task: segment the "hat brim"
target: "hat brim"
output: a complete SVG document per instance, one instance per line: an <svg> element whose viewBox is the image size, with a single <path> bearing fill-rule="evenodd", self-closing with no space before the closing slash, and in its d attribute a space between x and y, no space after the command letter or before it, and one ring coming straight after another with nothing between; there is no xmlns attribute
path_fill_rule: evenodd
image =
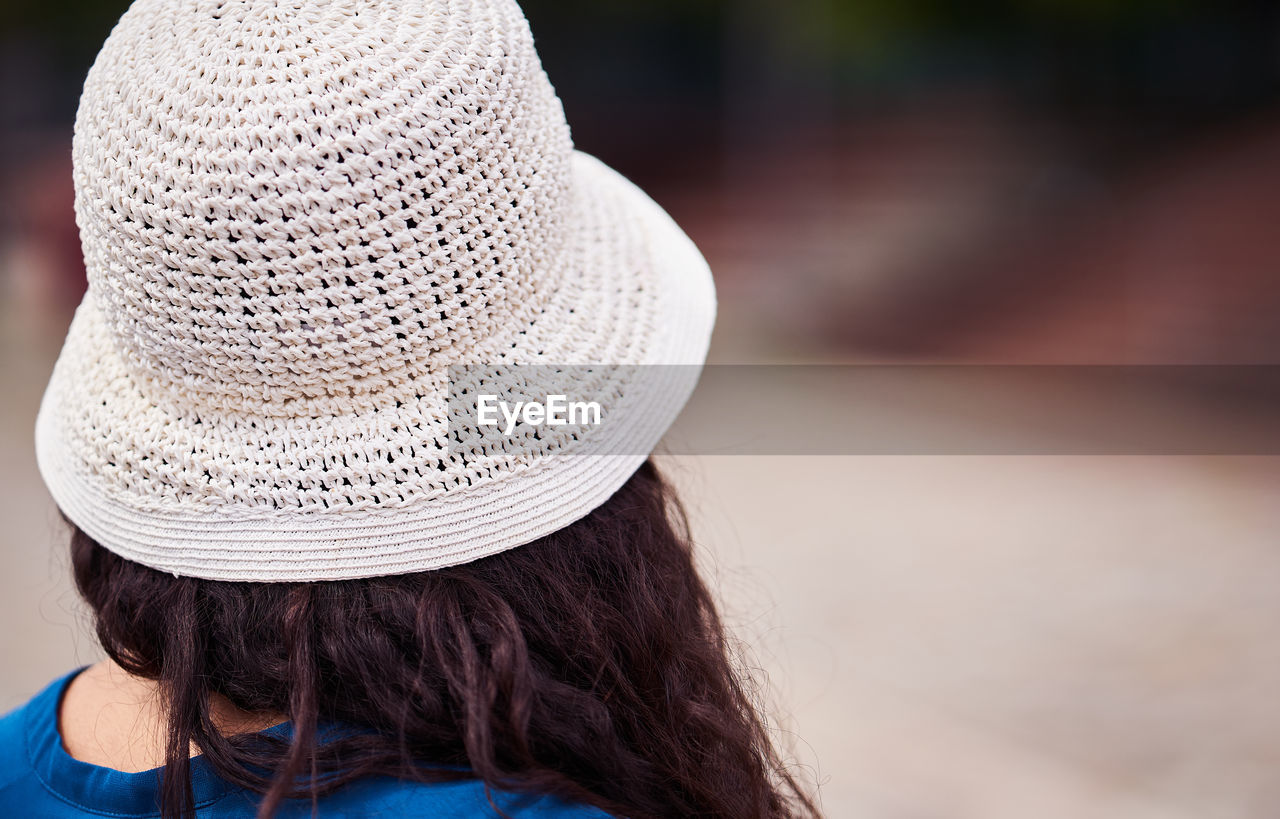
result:
<svg viewBox="0 0 1280 819"><path fill-rule="evenodd" d="M710 269L690 238L644 192L595 158L575 151L573 162L576 208L569 257L575 260L554 297L561 306L555 328L522 335L513 343L548 347L570 364L678 365L631 391L624 422L611 424L609 446L574 452L573 447L520 464L463 487L408 497L399 503L337 509L289 509L239 501L234 492L191 478L190 474L218 475L235 466L235 452L215 427L149 400L111 341L91 291L78 309L42 404L35 429L38 465L52 496L67 517L98 542L125 558L177 575L236 581L312 581L345 579L423 571L476 560L530 542L582 518L610 497L643 462L688 400L707 350L716 309ZM322 420L322 435L311 418L304 430L275 431L272 446L287 448L291 464L316 463L352 439L366 446L381 435L404 435L391 406ZM177 452L188 466L182 475L166 472L167 465L136 456L149 452ZM587 360L587 351L605 351L604 360Z"/></svg>

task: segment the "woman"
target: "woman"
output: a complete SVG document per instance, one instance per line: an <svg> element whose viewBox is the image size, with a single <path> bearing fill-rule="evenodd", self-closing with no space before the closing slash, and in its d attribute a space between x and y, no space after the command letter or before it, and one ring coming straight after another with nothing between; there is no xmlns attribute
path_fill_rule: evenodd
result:
<svg viewBox="0 0 1280 819"><path fill-rule="evenodd" d="M705 353L715 307L709 272L695 247L649 198L599 162L574 151L560 104L540 67L527 25L513 1L279 4L270 0L138 0L113 31L87 78L74 136L76 210L90 282L47 391L36 427L40 471L72 528L72 568L109 660L60 680L0 723L0 807L4 815L217 816L782 816L814 810L781 765L753 703L731 669L726 639L671 494L646 456L687 398ZM487 424L475 407L520 398L508 424ZM598 411L555 419L553 398Z"/></svg>

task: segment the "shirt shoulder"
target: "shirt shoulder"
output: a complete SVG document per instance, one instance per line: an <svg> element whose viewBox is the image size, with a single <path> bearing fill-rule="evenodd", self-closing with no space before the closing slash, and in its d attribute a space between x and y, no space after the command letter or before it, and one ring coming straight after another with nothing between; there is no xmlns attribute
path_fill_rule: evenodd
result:
<svg viewBox="0 0 1280 819"><path fill-rule="evenodd" d="M104 809L87 811L55 795L41 774L51 764L75 765L85 788L99 798L128 796L142 784L132 781L143 775L122 774L58 759L51 750L59 740L56 729L58 705L63 691L76 671L53 682L25 704L0 717L0 817L25 815L54 819L100 815L149 815ZM497 791L487 792L483 783L475 780L433 783L409 782L388 777L372 777L356 781L319 801L320 814L327 817L396 817L400 819L472 819L507 816L513 819L610 819L609 814L592 807L570 803L548 796L526 795ZM256 815L257 796L238 788L228 788L223 795L203 804L197 813L203 819L248 819ZM313 816L310 799L284 803L277 819L301 819ZM154 790L148 790L147 804L153 804Z"/></svg>
<svg viewBox="0 0 1280 819"><path fill-rule="evenodd" d="M554 797L491 791L492 801L482 782L472 780L438 783L415 783L383 777L374 777L352 783L340 791L324 798L319 806L321 815L346 817L393 816L402 819L471 819L508 816L512 819L611 819L610 815L594 807L564 802ZM311 817L311 804L307 802L298 804L297 817ZM284 811L279 814L280 819L295 819L292 812ZM502 812L494 811L495 804Z"/></svg>
<svg viewBox="0 0 1280 819"><path fill-rule="evenodd" d="M17 779L32 772L26 748L25 730L26 716L30 702L10 711L0 718L0 791Z"/></svg>
<svg viewBox="0 0 1280 819"><path fill-rule="evenodd" d="M33 720L57 720L57 702L63 690L75 671L56 680L26 703L10 711L0 718L0 816L19 815L18 808L26 815L58 817L79 815L53 797L42 783L32 761L31 750L30 725Z"/></svg>

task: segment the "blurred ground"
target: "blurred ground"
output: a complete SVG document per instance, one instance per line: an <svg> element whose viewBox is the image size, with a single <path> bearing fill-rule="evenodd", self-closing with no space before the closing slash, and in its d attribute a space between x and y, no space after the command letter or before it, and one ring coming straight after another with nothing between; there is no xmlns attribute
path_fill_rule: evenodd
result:
<svg viewBox="0 0 1280 819"><path fill-rule="evenodd" d="M1273 693L1280 682L1280 601L1277 597L1280 463L1259 459L979 457L745 458L681 458L671 467L682 483L740 632L754 638L796 735L798 758L816 762L830 816L899 819L999 819L1005 817L1267 817L1280 800L1273 764L1280 755L1280 710Z"/></svg>

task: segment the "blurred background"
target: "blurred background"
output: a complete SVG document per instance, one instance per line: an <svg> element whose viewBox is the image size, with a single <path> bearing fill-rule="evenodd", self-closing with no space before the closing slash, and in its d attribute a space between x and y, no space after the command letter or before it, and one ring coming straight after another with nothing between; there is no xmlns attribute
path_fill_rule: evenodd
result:
<svg viewBox="0 0 1280 819"><path fill-rule="evenodd" d="M1221 0L527 0L524 7L579 144L648 189L700 245L715 271L722 305L711 360L724 363L1280 364L1280 4ZM819 782L829 816L903 819L990 817L1273 817L1280 805L1280 458L1256 456L759 457L677 455L663 461L685 491L706 562L738 633L749 645L801 774ZM0 502L0 708L12 707L97 649L67 582L61 525L35 470L31 432L37 403L85 279L71 205L70 136L80 82L125 2L4 0L0 17L0 456L5 466ZM1238 390L1220 397L1163 393L1134 397L1156 417L1184 399L1209 427L1229 427L1260 404ZM903 411L947 421L947 407L904 407L881 401L847 406L849 424L886 424Z"/></svg>

